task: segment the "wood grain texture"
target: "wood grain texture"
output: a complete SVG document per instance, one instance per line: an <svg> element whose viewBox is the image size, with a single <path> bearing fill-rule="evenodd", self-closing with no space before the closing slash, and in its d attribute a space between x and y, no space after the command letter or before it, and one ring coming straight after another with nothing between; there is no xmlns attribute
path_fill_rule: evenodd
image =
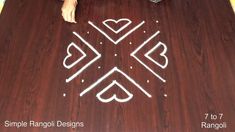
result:
<svg viewBox="0 0 235 132"><path fill-rule="evenodd" d="M200 129L200 122L204 121L204 113L210 113L214 114L223 113L224 117L220 122L227 122L227 128L219 131L230 132L235 131L235 30L235 17L228 0L172 0L165 0L158 4L154 4L146 0L80 0L77 15L78 24L70 24L63 22L60 10L62 3L55 0L7 0L3 11L0 17L0 120L1 124L0 131L5 132L20 131L24 132L53 131L57 132L68 131L95 132L203 132L216 131L212 129ZM159 36L154 38L147 47L140 51L139 55L148 51L159 41L164 42L168 48L167 54L169 61L168 67L164 70L155 66L150 62L146 60L150 66L168 81L163 83L155 77L135 60L128 55L146 39L158 30L162 31ZM86 22L90 20L102 27L101 21L110 18L116 19L128 18L134 22L126 31L143 20L146 21L145 25L136 31L116 46L109 41ZM134 97L130 102L121 104L114 102L106 104L100 102L95 98L96 93L109 84L114 77L133 93ZM54 121L58 120L67 121L82 121L86 125L82 128L59 128L55 127L46 129L29 127L20 129L4 127L4 120L19 121ZM117 66L142 85L154 97L148 98L122 76L118 74L113 75L81 98L79 94L92 83L110 70L113 66ZM88 54L87 58L69 71L63 67L63 60L66 55L66 48L72 40ZM102 59L92 65L74 80L69 83L65 83L65 79L74 73L95 56L83 43L72 34L73 30L77 32L88 41L102 54ZM115 92L124 97L120 90L116 89L109 92ZM121 35L111 34L112 38L117 38ZM160 59L157 54L153 54L153 58ZM163 97L166 92L168 97ZM81 83L82 78L86 81ZM148 78L150 83L145 82ZM103 42L102 46L98 42ZM101 65L101 69L96 68ZM133 69L128 68L133 65ZM160 21L157 25L156 20ZM133 44L129 45L130 40ZM114 57L115 52L118 56ZM63 97L64 92L67 96Z"/></svg>

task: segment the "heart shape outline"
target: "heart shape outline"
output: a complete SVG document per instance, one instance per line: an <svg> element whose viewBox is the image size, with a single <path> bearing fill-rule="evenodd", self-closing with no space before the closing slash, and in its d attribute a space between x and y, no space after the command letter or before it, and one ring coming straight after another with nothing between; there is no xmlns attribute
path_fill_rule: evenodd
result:
<svg viewBox="0 0 235 132"><path fill-rule="evenodd" d="M133 22L131 21L130 20L125 18L122 18L118 20L110 19L108 19L102 22L103 24L104 25L112 31L117 34L119 33L126 28ZM114 29L107 24L107 22L115 22L113 23L118 24L119 22L123 22L121 21L126 21L128 22L117 30Z"/></svg>
<svg viewBox="0 0 235 132"><path fill-rule="evenodd" d="M112 80L114 81L98 93L97 92L96 96L100 101L104 103L108 103L114 100L120 103L128 102L129 100L133 98L133 94L132 94L127 90L123 87L125 86L123 86L115 80ZM115 85L116 85L124 91L128 96L127 98L123 99L118 98L116 94L113 94L112 97L111 97L107 99L102 98L101 96L110 89L114 86Z"/></svg>
<svg viewBox="0 0 235 132"><path fill-rule="evenodd" d="M167 50L167 46L163 43L162 42L158 42L154 47L147 52L144 56L154 63L155 64L157 65L163 69L165 69L167 67L168 63L168 57L166 55ZM154 60L150 55L151 54L161 46L165 47L164 48L162 52L161 51L160 56L161 56L165 58L165 64L163 64L163 65Z"/></svg>
<svg viewBox="0 0 235 132"><path fill-rule="evenodd" d="M63 65L65 68L70 69L73 67L83 59L87 56L86 55L84 51L80 48L73 42L71 42L67 48L67 56L64 58ZM68 65L67 66L66 62L70 57L72 57L72 53L70 52L70 48L72 48L73 46L75 48L82 53L82 56L74 62Z"/></svg>

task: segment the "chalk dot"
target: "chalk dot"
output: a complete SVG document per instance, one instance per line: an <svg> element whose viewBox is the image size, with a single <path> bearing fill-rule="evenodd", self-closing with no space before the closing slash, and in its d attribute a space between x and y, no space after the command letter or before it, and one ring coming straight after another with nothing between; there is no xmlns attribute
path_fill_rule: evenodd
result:
<svg viewBox="0 0 235 132"><path fill-rule="evenodd" d="M132 65L131 67L130 65L130 69L133 69Z"/></svg>
<svg viewBox="0 0 235 132"><path fill-rule="evenodd" d="M165 94L164 93L164 97L167 97L169 95Z"/></svg>
<svg viewBox="0 0 235 132"><path fill-rule="evenodd" d="M133 42L129 42L130 46L132 43Z"/></svg>
<svg viewBox="0 0 235 132"><path fill-rule="evenodd" d="M146 33L146 31L143 31L143 33Z"/></svg>
<svg viewBox="0 0 235 132"><path fill-rule="evenodd" d="M114 56L117 56L117 54L114 54Z"/></svg>
<svg viewBox="0 0 235 132"><path fill-rule="evenodd" d="M156 22L157 23L159 23L158 19Z"/></svg>
<svg viewBox="0 0 235 132"><path fill-rule="evenodd" d="M101 69L101 66L98 66L98 69Z"/></svg>
<svg viewBox="0 0 235 132"><path fill-rule="evenodd" d="M100 42L101 45L104 43Z"/></svg>
<svg viewBox="0 0 235 132"><path fill-rule="evenodd" d="M150 80L147 80L147 83L150 83Z"/></svg>
<svg viewBox="0 0 235 132"><path fill-rule="evenodd" d="M67 94L63 93L63 97L66 97L66 95Z"/></svg>
<svg viewBox="0 0 235 132"><path fill-rule="evenodd" d="M89 34L89 31L87 31L87 34Z"/></svg>
<svg viewBox="0 0 235 132"><path fill-rule="evenodd" d="M83 83L86 81L83 79L80 81Z"/></svg>

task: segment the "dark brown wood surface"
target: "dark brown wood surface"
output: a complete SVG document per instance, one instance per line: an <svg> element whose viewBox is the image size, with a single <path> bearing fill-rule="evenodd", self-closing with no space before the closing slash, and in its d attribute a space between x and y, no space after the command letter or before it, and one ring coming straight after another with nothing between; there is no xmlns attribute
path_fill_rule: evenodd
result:
<svg viewBox="0 0 235 132"><path fill-rule="evenodd" d="M63 22L60 10L62 3L56 0L7 0L0 18L0 132L6 132L23 131L21 132L53 131L57 132L62 131L101 132L202 132L215 131L215 129L201 129L201 121L214 122L227 122L227 128L218 131L231 132L235 131L235 18L228 0L164 0L158 4L154 4L146 0L80 0L77 13L77 24L71 24ZM166 84L154 76L134 59L129 54L157 30L161 31L159 36L150 41L149 45L142 49L138 55L142 55L149 50L159 41L165 43L168 49L167 54L169 61L167 68L163 70L149 61L145 60L149 66L166 79ZM101 22L109 18L116 19L127 18L133 21L132 25L124 30L127 31L135 25L144 20L146 23L116 46L108 40L101 34L87 23L89 20L102 27ZM134 95L133 99L125 103L110 102L106 104L99 101L95 96L99 91L110 83L114 79L118 80ZM59 120L66 121L81 121L86 126L75 129L56 127L46 129L29 127L19 129L3 127L6 120L13 121L55 121ZM113 66L117 66L130 76L151 94L153 98L148 98L132 84L119 74L113 75L82 97L78 96L82 91L110 70ZM76 66L69 70L63 67L63 61L66 55L66 49L70 42L74 42L88 54L87 58ZM85 64L95 57L94 53L87 47L71 32L77 32L102 54L102 58L89 67L76 78L67 84L65 80ZM205 118L205 113L214 114L223 113L223 119L214 121ZM109 97L114 92L119 96L124 97L120 90L116 88L105 96ZM74 61L81 54L75 53L70 62ZM153 53L152 58L160 60L159 54ZM121 35L111 34L112 38L117 38ZM114 53L119 54L115 58ZM103 42L102 46L98 42ZM104 31L110 32L108 29Z"/></svg>

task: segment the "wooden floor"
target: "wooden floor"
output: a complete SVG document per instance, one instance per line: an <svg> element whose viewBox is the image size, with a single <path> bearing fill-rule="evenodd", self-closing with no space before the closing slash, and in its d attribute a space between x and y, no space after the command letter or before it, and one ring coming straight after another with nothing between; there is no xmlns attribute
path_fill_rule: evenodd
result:
<svg viewBox="0 0 235 132"><path fill-rule="evenodd" d="M60 10L62 3L56 0L7 0L3 11L0 17L0 110L1 132L12 132L19 131L24 132L51 131L60 132L69 131L92 132L211 132L216 130L201 128L201 122L219 123L226 122L227 128L218 130L225 132L233 132L235 128L235 18L229 0L164 0L158 4L154 4L146 0L80 0L77 13L77 24L69 24L63 21ZM96 94L110 84L115 79L134 96L130 101L123 103L115 101L104 103L96 98ZM46 122L52 121L78 122L85 125L74 129L70 127L52 127L47 129L40 127L29 127L17 129L16 127L6 127L5 121L13 121L17 122L24 121L29 122L30 120ZM145 57L144 54L154 47L159 41L165 44L167 49L166 55L169 61L167 66L164 70ZM72 41L88 55L71 69L67 69L62 65L67 53L67 47ZM80 98L80 93L94 83L116 66L148 92L153 98L148 97L134 84L119 72L115 72L106 78ZM116 34L102 24L103 20L110 19L118 20L125 17L133 22L120 33ZM74 35L73 30L77 33L101 54L100 58L88 67L75 78L66 84L66 80L97 56L87 45ZM136 55L143 63L167 81L165 83L155 76L132 56L129 55L147 39L159 30L159 35L147 43ZM88 23L89 20L116 40L140 23L146 21L143 25L116 45ZM115 94L121 99L127 96L118 86L113 86L102 98L108 98ZM150 55L155 60L161 64L165 64L165 58L160 55L163 51L163 45ZM67 60L65 64L70 64L80 58L82 54L74 48L70 52L74 55ZM112 28L118 29L124 21L117 24L109 22ZM214 120L209 117L205 119L206 112L209 116L217 115L218 119ZM224 117L219 118L221 112Z"/></svg>

